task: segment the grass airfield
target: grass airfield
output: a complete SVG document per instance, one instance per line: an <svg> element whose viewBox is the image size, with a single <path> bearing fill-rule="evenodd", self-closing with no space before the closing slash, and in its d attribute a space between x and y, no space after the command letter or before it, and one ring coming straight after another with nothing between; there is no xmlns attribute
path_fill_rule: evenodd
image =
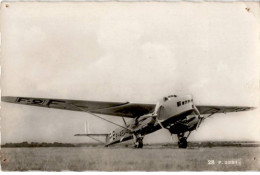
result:
<svg viewBox="0 0 260 175"><path fill-rule="evenodd" d="M180 149L175 146L154 146L148 145L141 149L136 149L117 146L105 148L100 146L94 147L58 147L38 148L1 148L1 165L2 171L27 171L31 170L48 171L132 171L253 171L260 170L260 146L244 147L234 147L230 146L226 147L189 147L186 149Z"/></svg>

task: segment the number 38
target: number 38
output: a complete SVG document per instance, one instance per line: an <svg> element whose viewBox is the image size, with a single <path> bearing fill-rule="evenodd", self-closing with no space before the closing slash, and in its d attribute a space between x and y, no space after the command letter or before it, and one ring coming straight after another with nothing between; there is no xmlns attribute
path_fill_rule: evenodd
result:
<svg viewBox="0 0 260 175"><path fill-rule="evenodd" d="M215 162L214 160L208 160L208 165L212 165L216 163Z"/></svg>

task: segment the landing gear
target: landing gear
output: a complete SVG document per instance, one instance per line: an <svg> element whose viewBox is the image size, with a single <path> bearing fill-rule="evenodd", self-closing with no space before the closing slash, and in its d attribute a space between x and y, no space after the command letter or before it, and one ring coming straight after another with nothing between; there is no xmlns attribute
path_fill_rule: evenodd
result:
<svg viewBox="0 0 260 175"><path fill-rule="evenodd" d="M187 139L186 138L182 138L180 139L179 140L178 144L179 148L185 148L183 149L187 148L188 143L187 145Z"/></svg>
<svg viewBox="0 0 260 175"><path fill-rule="evenodd" d="M179 133L177 134L178 140L178 146L179 148L183 148L183 149L187 148L188 144L187 142L187 138L188 138L191 132L187 132L183 133Z"/></svg>
<svg viewBox="0 0 260 175"><path fill-rule="evenodd" d="M137 148L143 148L143 141L141 140L139 140L135 142L134 147Z"/></svg>
<svg viewBox="0 0 260 175"><path fill-rule="evenodd" d="M143 148L143 136L139 135L135 136L134 134L134 148Z"/></svg>

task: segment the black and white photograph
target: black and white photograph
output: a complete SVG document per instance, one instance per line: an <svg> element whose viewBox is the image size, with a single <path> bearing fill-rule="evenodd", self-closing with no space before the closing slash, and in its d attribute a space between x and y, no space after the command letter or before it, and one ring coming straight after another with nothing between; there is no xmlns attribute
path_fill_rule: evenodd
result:
<svg viewBox="0 0 260 175"><path fill-rule="evenodd" d="M260 171L260 112L259 108L260 2L153 2L124 2L120 1L94 2L84 2L1 2L1 9L1 171L39 171L43 172L58 171L103 171L107 172L122 171L146 172L213 171Z"/></svg>

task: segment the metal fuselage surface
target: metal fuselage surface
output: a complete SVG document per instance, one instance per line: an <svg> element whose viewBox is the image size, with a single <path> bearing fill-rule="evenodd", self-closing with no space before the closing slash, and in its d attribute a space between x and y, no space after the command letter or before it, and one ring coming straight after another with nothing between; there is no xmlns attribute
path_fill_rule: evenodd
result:
<svg viewBox="0 0 260 175"><path fill-rule="evenodd" d="M163 98L160 102L160 104L157 104L157 108L156 114L154 113L149 114L138 117L138 116L132 120L126 123L125 127L129 129L121 128L117 128L110 133L106 141L108 146L109 145L124 141L131 139L136 135L141 135L143 136L151 133L163 128L169 129L171 133L176 134L190 130L193 130L198 122L198 117L195 115L191 115L194 110L193 100L191 95L187 95L181 97L171 96Z"/></svg>

